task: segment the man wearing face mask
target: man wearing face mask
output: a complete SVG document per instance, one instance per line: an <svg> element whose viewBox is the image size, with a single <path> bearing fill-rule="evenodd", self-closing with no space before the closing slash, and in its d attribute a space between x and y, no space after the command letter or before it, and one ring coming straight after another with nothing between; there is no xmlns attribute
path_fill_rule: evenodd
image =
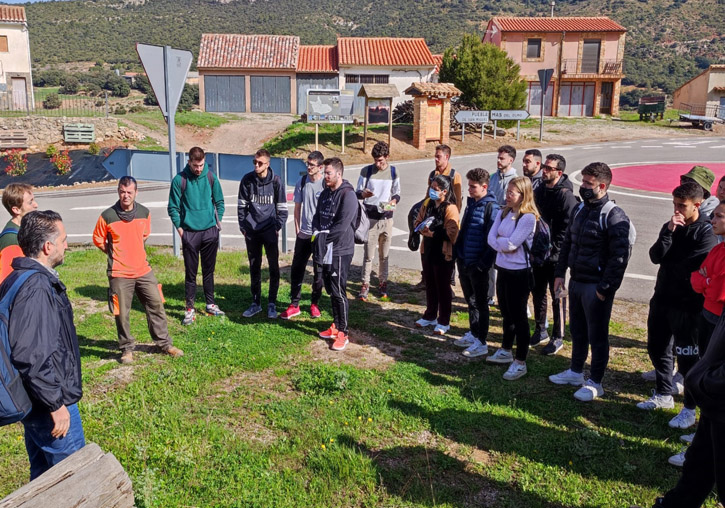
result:
<svg viewBox="0 0 725 508"><path fill-rule="evenodd" d="M570 319L570 331L572 338L572 355L570 369L548 377L554 384L582 386L574 395L577 400L590 401L603 395L602 381L609 359L609 326L614 296L622 281L628 262L631 250L629 218L622 209L611 205L607 192L612 179L611 169L605 163L595 162L586 166L581 173L582 182L579 192L583 202L575 210L565 234L555 271L554 292L560 295L565 289L565 277L568 268L571 274L569 293ZM583 370L588 354L589 344L592 351L590 378L585 382Z"/></svg>

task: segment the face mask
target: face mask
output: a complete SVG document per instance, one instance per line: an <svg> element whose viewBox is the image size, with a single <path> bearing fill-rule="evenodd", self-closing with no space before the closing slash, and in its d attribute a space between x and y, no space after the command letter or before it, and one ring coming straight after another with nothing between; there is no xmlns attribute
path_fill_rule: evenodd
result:
<svg viewBox="0 0 725 508"><path fill-rule="evenodd" d="M432 189L429 189L429 198L434 201L437 201L440 197L439 192Z"/></svg>
<svg viewBox="0 0 725 508"><path fill-rule="evenodd" d="M595 190L587 188L581 187L579 189L579 193L584 202L588 202L594 199L594 191Z"/></svg>

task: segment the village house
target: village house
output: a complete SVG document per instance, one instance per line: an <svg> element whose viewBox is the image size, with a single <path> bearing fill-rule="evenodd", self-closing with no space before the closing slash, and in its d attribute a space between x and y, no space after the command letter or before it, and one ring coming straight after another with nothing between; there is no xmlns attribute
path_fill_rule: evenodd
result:
<svg viewBox="0 0 725 508"><path fill-rule="evenodd" d="M0 108L14 110L34 109L34 102L32 90L32 76L28 26L24 7L19 6L0 5Z"/></svg>
<svg viewBox="0 0 725 508"><path fill-rule="evenodd" d="M678 88L673 94L673 108L681 110L685 110L695 114L710 116L718 116L725 119L725 64L713 64L707 69Z"/></svg>
<svg viewBox="0 0 725 508"><path fill-rule="evenodd" d="M539 69L554 69L544 100L544 114L548 116L596 116L601 114L618 115L620 87L623 76L623 60L626 29L617 23L606 17L494 17L489 22L482 42L493 43L506 52L521 68L521 77L528 83L526 108L531 115L541 115L541 90L538 74Z"/></svg>

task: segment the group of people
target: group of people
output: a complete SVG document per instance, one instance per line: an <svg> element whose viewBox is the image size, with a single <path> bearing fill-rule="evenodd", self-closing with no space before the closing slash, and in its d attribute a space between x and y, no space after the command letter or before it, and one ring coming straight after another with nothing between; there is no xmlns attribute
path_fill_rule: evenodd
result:
<svg viewBox="0 0 725 508"><path fill-rule="evenodd" d="M529 348L542 345L542 354L555 354L563 348L567 303L570 315L571 359L568 370L548 377L553 384L576 386L575 399L590 402L604 394L602 383L609 359L609 325L614 297L621 284L635 238L634 225L606 193L613 177L609 166L597 161L582 168L578 198L566 173L566 158L534 149L525 151L522 176L515 171L516 148L507 145L499 147L495 173L477 167L466 173L468 196L462 218L463 176L450 166L451 147L438 145L425 199L416 205L409 245L420 249L427 308L416 324L443 336L449 331L456 270L469 312L469 330L454 342L468 359L488 355L487 362L509 365L502 378L511 381L526 375ZM715 482L723 494L725 476L722 463L724 415L725 323L720 319L725 301L725 250L725 176L719 183L716 197L709 195L715 175L704 166L695 166L673 191L674 215L662 228L649 256L660 267L649 311L647 349L653 365L654 394L637 406L646 410L674 407L673 394L684 393L684 406L669 426L684 429L695 426L695 406L702 408L697 433L682 437L692 445L669 462L685 466L678 486L656 502L658 506L700 506ZM319 335L331 341L331 349L341 351L349 344L347 283L362 213L367 217L360 299L369 299L373 258L378 251L378 297L388 297L388 261L395 211L401 197L400 180L386 144L379 141L372 150L373 163L360 170L355 188L345 179L343 161L313 151L307 158L307 171L296 183L293 196L296 238L291 269L290 305L278 315L277 298L280 277L278 238L288 216L286 189L270 167L270 153L261 149L254 154L254 169L240 181L237 210L239 227L245 239L249 263L252 303L242 314L248 319L261 312L261 267L263 251L269 265L268 318L292 319L300 315L302 284L311 257L313 269L309 316L318 319L323 286L330 295L333 323ZM60 216L52 211L38 211L31 185L10 184L1 199L12 218L0 234L0 297L14 296L8 327L13 360L34 405L23 423L32 479L85 444L77 403L81 396L80 356L70 301L55 269L63 261L67 236ZM137 201L137 181L128 175L118 181L118 201L98 217L92 242L108 256L109 308L115 318L122 363L133 363L135 341L130 332L129 314L134 293L145 308L150 335L159 351L172 357L184 356L169 335L162 288L147 260L144 244L151 231L150 211ZM193 147L186 168L172 180L167 211L182 240L185 275L185 326L195 323L196 274L201 261L206 314L224 316L214 298L214 275L224 203L221 185L206 163L203 149ZM501 347L488 356L489 308L496 298L501 312L503 333ZM533 296L534 333L529 328L529 296ZM552 302L553 327L548 333L548 299ZM583 370L591 348L590 376Z"/></svg>

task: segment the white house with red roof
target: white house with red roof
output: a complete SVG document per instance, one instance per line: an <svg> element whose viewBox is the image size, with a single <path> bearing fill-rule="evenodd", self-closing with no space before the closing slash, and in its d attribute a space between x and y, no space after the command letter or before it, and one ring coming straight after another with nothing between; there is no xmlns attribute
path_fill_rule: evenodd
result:
<svg viewBox="0 0 725 508"><path fill-rule="evenodd" d="M0 5L0 108L4 109L19 110L34 109L34 102L32 88L32 73L29 40L28 26L24 7L20 6Z"/></svg>
<svg viewBox="0 0 725 508"><path fill-rule="evenodd" d="M541 115L541 89L537 70L544 69L555 69L546 94L544 108L545 115L562 116L596 116L600 114L618 115L620 89L623 72L623 61L626 29L607 17L494 17L489 22L482 42L494 44L506 52L521 68L521 77L528 82L527 110L533 115Z"/></svg>

